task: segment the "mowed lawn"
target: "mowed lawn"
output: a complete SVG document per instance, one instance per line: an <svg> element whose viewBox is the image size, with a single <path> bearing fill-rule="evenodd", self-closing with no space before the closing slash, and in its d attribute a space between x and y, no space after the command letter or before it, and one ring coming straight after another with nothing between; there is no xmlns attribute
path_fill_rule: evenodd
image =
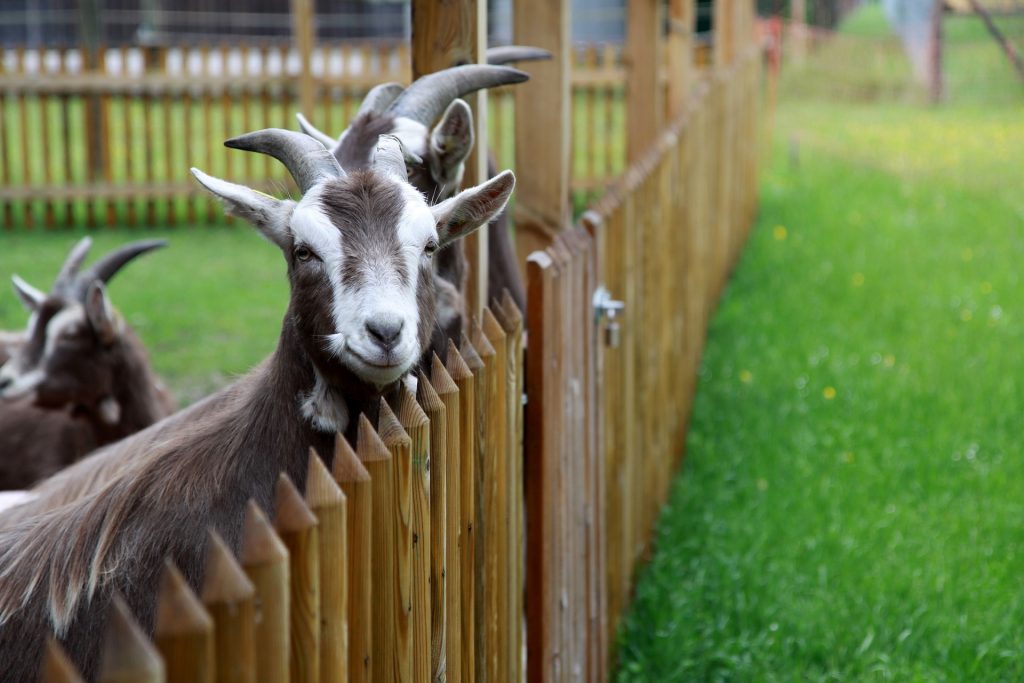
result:
<svg viewBox="0 0 1024 683"><path fill-rule="evenodd" d="M641 572L634 604L618 637L619 681L1024 681L1024 353L1024 89L977 20L956 19L946 23L949 103L934 109L912 94L893 96L890 87L842 92L843 78L821 78L815 90L792 81L783 84L772 158L764 169L760 220L714 319L702 367L684 467L657 528L654 558ZM895 78L905 66L878 62L870 49L884 30L879 8L873 5L852 20L848 31L868 40L825 51L817 75L849 73L859 62ZM1024 20L999 22L1022 44ZM881 60L899 58L892 44Z"/></svg>

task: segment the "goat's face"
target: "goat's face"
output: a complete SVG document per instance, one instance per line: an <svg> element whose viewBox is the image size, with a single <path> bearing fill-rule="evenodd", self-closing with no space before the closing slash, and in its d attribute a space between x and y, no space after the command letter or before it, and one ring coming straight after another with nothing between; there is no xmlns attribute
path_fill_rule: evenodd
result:
<svg viewBox="0 0 1024 683"><path fill-rule="evenodd" d="M504 207L515 183L510 171L432 207L408 181L399 141L382 135L370 168L346 175L331 154L311 138L287 131L262 131L232 141L232 146L259 151L269 150L288 164L305 193L299 202L275 199L249 189L193 171L202 184L225 202L229 211L252 222L264 236L280 247L288 263L291 288L291 319L321 377L330 381L336 369L345 369L363 381L379 387L395 382L413 367L429 343L436 310L430 260L437 249L460 238L487 222ZM295 145L302 148L301 163L286 145Z"/></svg>
<svg viewBox="0 0 1024 683"><path fill-rule="evenodd" d="M318 366L325 369L337 360L363 380L379 386L393 383L416 362L433 325L431 259L440 242L434 218L422 196L405 183L381 173L363 171L325 182L304 196L290 216L283 250L288 260L294 321Z"/></svg>
<svg viewBox="0 0 1024 683"><path fill-rule="evenodd" d="M117 422L117 407L112 398L116 371L124 327L121 317L111 306L101 282L95 281L88 289L82 302L68 301L58 296L49 296L39 302L30 320L25 342L0 370L0 398L15 399L31 395L35 404L44 408L83 407L97 412L106 421Z"/></svg>

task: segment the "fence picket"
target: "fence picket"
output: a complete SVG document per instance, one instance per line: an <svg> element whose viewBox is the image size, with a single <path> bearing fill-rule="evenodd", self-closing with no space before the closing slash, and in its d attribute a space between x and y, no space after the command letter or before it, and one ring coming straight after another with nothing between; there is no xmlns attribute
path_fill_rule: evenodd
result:
<svg viewBox="0 0 1024 683"><path fill-rule="evenodd" d="M265 515L256 502L250 499L246 508L239 559L243 569L253 586L256 607L254 631L256 682L261 683L273 683L288 679L290 652L290 598L289 594L290 574L288 551Z"/></svg>
<svg viewBox="0 0 1024 683"><path fill-rule="evenodd" d="M215 531L209 530L206 567L201 593L202 602L213 620L214 627L216 683L254 683L256 679L255 667L254 600L254 588L224 542Z"/></svg>
<svg viewBox="0 0 1024 683"><path fill-rule="evenodd" d="M154 642L166 665L166 679L168 683L212 683L214 672L213 622L184 577L170 559L167 559L162 577L154 631Z"/></svg>
<svg viewBox="0 0 1024 683"><path fill-rule="evenodd" d="M342 683L347 680L348 652L347 602L348 598L347 555L347 501L345 495L332 476L317 453L311 448L306 486L305 501L317 520L319 612L319 680L323 683Z"/></svg>
<svg viewBox="0 0 1024 683"><path fill-rule="evenodd" d="M320 614L319 541L318 521L290 479L282 472L277 483L275 493L275 529L288 550L289 560L289 613L290 645L289 664L290 680L294 683L319 683Z"/></svg>

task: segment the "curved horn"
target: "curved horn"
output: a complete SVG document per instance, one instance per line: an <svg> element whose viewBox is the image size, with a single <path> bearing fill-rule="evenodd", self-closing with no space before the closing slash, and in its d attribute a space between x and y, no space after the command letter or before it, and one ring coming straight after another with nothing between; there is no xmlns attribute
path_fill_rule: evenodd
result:
<svg viewBox="0 0 1024 683"><path fill-rule="evenodd" d="M397 117L407 117L428 126L432 124L452 100L477 90L522 82L528 80L528 74L509 67L472 64L468 64L447 69L423 76L408 87L389 107L386 111Z"/></svg>
<svg viewBox="0 0 1024 683"><path fill-rule="evenodd" d="M511 45L488 48L486 54L488 64L495 65L501 65L513 62L548 60L552 58L552 53L545 49L528 46Z"/></svg>
<svg viewBox="0 0 1024 683"><path fill-rule="evenodd" d="M325 179L345 176L344 172L334 155L317 140L303 133L276 128L270 128L249 133L229 139L224 143L226 147L266 154L279 160L285 165L303 193Z"/></svg>
<svg viewBox="0 0 1024 683"><path fill-rule="evenodd" d="M311 124L301 113L297 113L296 116L302 132L317 140L327 148L329 149L333 147L336 141L328 135L324 133Z"/></svg>
<svg viewBox="0 0 1024 683"><path fill-rule="evenodd" d="M84 296L92 282L99 280L104 283L108 283L121 269L131 261L145 253L167 246L167 241L162 239L136 241L125 245L105 255L93 264L85 271L75 277L73 285L73 293L78 299Z"/></svg>
<svg viewBox="0 0 1024 683"><path fill-rule="evenodd" d="M53 293L62 295L70 292L73 288L77 274L92 245L92 238L87 236L79 240L71 250L54 281L52 289Z"/></svg>
<svg viewBox="0 0 1024 683"><path fill-rule="evenodd" d="M375 171L391 174L405 180L407 176L407 168L405 164L405 155L399 138L393 135L380 135L374 151L371 166Z"/></svg>
<svg viewBox="0 0 1024 683"><path fill-rule="evenodd" d="M393 82L376 85L368 92L361 104L357 113L357 117L371 111L378 113L385 111L401 94L405 88L401 84Z"/></svg>

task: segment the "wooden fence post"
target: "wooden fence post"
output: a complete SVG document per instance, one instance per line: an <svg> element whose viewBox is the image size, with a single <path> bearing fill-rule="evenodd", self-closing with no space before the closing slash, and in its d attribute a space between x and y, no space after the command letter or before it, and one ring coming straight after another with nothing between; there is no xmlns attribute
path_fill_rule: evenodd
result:
<svg viewBox="0 0 1024 683"><path fill-rule="evenodd" d="M254 588L224 542L216 532L211 529L208 536L206 571L201 592L201 598L214 623L216 682L221 683L255 683Z"/></svg>
<svg viewBox="0 0 1024 683"><path fill-rule="evenodd" d="M693 35L695 28L695 0L669 0L669 22L667 42L668 52L668 119L673 122L682 114L688 98L693 78Z"/></svg>
<svg viewBox="0 0 1024 683"><path fill-rule="evenodd" d="M808 47L808 31L806 21L806 0L790 0L790 40L792 44L792 50L795 61L799 63L804 61L807 55Z"/></svg>
<svg viewBox="0 0 1024 683"><path fill-rule="evenodd" d="M168 557L166 561L159 594L154 633L155 643L165 662L168 683L213 683L214 665L213 621L183 576Z"/></svg>
<svg viewBox="0 0 1024 683"><path fill-rule="evenodd" d="M289 670L291 683L319 683L319 647L320 643L318 521L286 474L282 473L277 482L275 493L275 528L289 554L290 640Z"/></svg>
<svg viewBox="0 0 1024 683"><path fill-rule="evenodd" d="M118 594L114 596L103 638L101 661L97 681L101 683L163 683L165 676L164 664L157 650L147 638L121 596Z"/></svg>
<svg viewBox="0 0 1024 683"><path fill-rule="evenodd" d="M347 574L349 584L348 593L348 648L349 658L348 669L349 683L366 683L371 680L372 628L373 621L371 597L373 593L372 540L374 526L370 475L344 437L337 436L335 440L335 453L331 472L347 497L347 549L348 553Z"/></svg>
<svg viewBox="0 0 1024 683"><path fill-rule="evenodd" d="M520 263L524 269L527 256L534 251L545 248L569 223L572 165L570 0L517 0L513 4L513 36L517 42L549 50L552 54L552 60L530 64L531 80L515 87L515 167L531 171L517 177L515 216L517 248Z"/></svg>
<svg viewBox="0 0 1024 683"><path fill-rule="evenodd" d="M487 0L413 0L411 12L412 22L412 79L459 64L472 63L486 63L487 31ZM463 245L470 267L467 295L467 310L477 316L481 311L486 299L488 274L488 253L487 232L486 227L465 238ZM464 184L472 186L483 182L488 178L487 107L487 91L480 91L464 97L474 113L475 146L466 164Z"/></svg>
<svg viewBox="0 0 1024 683"><path fill-rule="evenodd" d="M319 679L321 683L345 683L347 679L348 655L348 606L347 547L347 504L346 497L317 453L311 448L306 486L305 501L318 521L319 607L320 646Z"/></svg>
<svg viewBox="0 0 1024 683"><path fill-rule="evenodd" d="M458 388L459 416L460 488L460 594L461 607L460 612L462 640L461 646L462 678L465 683L478 681L475 669L475 633L474 628L475 578L475 466L477 461L475 380L474 375L454 342L449 340L446 369Z"/></svg>
<svg viewBox="0 0 1024 683"><path fill-rule="evenodd" d="M412 640L412 681L431 681L432 646L431 575L431 502L429 489L430 425L427 416L417 402L415 397L407 387L402 386L394 412L410 441L411 481L411 552L410 593L412 612L411 636Z"/></svg>
<svg viewBox="0 0 1024 683"><path fill-rule="evenodd" d="M291 0L292 26L292 41L298 52L300 63L299 86L299 99L302 112L305 116L312 118L317 114L314 110L315 96L315 82L312 70L312 53L316 38L315 33L314 0Z"/></svg>
<svg viewBox="0 0 1024 683"><path fill-rule="evenodd" d="M627 81L626 87L627 99L627 163L633 164L640 160L661 130L664 108L662 104L661 89L658 77L662 53L662 34L659 12L660 3L656 0L628 0L626 51Z"/></svg>
<svg viewBox="0 0 1024 683"><path fill-rule="evenodd" d="M260 683L273 683L288 679L290 652L289 627L289 561L287 549L256 502L251 499L247 502L240 554L240 562L246 574L253 585L258 609L254 632L256 667L256 680Z"/></svg>
<svg viewBox="0 0 1024 683"><path fill-rule="evenodd" d="M440 358L434 353L431 365L431 384L444 406L446 440L447 444L445 465L443 470L434 472L446 480L446 589L447 593L446 656L448 682L459 683L467 679L463 676L462 593L462 580L461 561L463 541L461 503L462 497L461 442L462 438L459 389Z"/></svg>
<svg viewBox="0 0 1024 683"><path fill-rule="evenodd" d="M445 406L426 373L420 370L417 380L417 400L429 422L429 464L428 468L430 548L429 555L431 593L430 598L431 666L430 681L450 681L447 671L446 644L448 616L447 577L447 546L449 532L447 502L447 456L448 444Z"/></svg>

